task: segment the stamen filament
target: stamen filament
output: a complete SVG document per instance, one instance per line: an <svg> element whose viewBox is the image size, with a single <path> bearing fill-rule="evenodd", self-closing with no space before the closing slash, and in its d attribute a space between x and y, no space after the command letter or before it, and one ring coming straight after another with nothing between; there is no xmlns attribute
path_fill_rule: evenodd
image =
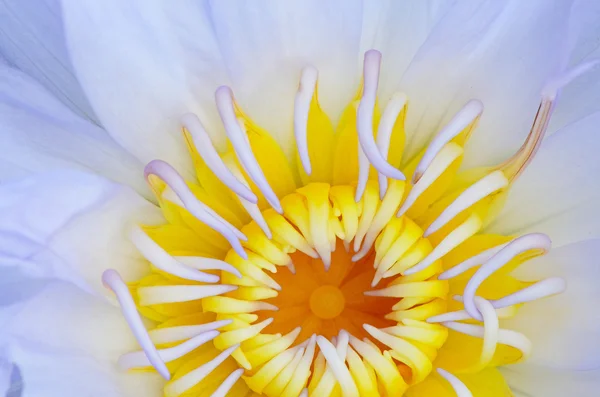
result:
<svg viewBox="0 0 600 397"><path fill-rule="evenodd" d="M312 66L307 66L302 71L299 87L295 98L294 107L294 131L298 154L306 174L310 175L312 171L310 158L308 148L307 129L311 102L315 93L318 76L318 70Z"/></svg>
<svg viewBox="0 0 600 397"><path fill-rule="evenodd" d="M256 195L247 186L242 183L228 170L213 144L211 139L198 118L195 114L189 113L182 116L181 121L186 130L190 133L196 150L207 166L222 183L238 195L248 201L253 203L257 203L258 199Z"/></svg>
<svg viewBox="0 0 600 397"><path fill-rule="evenodd" d="M437 371L441 377L443 377L452 387L456 393L458 397L473 397L472 393L462 381L452 374L445 370L437 367Z"/></svg>
<svg viewBox="0 0 600 397"><path fill-rule="evenodd" d="M407 96L402 93L395 93L389 101L380 120L377 131L377 135L376 139L377 147L383 159L387 159L393 130L393 128L399 116L407 104L408 100ZM380 198L382 201L387 189L387 176L379 171L378 178L380 193Z"/></svg>
<svg viewBox="0 0 600 397"><path fill-rule="evenodd" d="M221 384L213 394L211 394L211 397L225 397L231 389L235 383L239 380L244 372L243 367L232 372Z"/></svg>
<svg viewBox="0 0 600 397"><path fill-rule="evenodd" d="M374 50L370 50L365 53L364 59L363 82L363 94L357 112L357 127L359 142L364 154L377 171L382 174L393 179L402 180L406 179L404 175L401 171L390 165L380 152L375 142L373 130L373 116L377 93L381 61L381 52Z"/></svg>
<svg viewBox="0 0 600 397"><path fill-rule="evenodd" d="M220 331L212 330L193 337L173 347L157 350L161 358L165 363L173 361L193 351L207 342L212 340L220 334ZM120 367L125 370L149 366L150 363L144 351L139 351L122 355L118 361Z"/></svg>
<svg viewBox="0 0 600 397"><path fill-rule="evenodd" d="M483 318L477 309L474 301L477 290L482 283L490 276L505 265L516 256L524 252L531 250L540 250L544 253L550 249L551 241L547 235L539 233L533 233L517 238L508 244L479 268L471 278L465 288L463 296L465 308L470 315L481 322Z"/></svg>
<svg viewBox="0 0 600 397"><path fill-rule="evenodd" d="M219 276L206 273L190 268L179 262L175 258L170 255L144 232L139 226L134 226L131 231L130 238L133 243L141 254L157 268L168 273L184 279L202 282L214 283L219 281Z"/></svg>
<svg viewBox="0 0 600 397"><path fill-rule="evenodd" d="M453 219L460 213L486 197L508 186L509 181L501 171L494 171L481 179L469 187L456 198L425 231L424 238L440 229Z"/></svg>
<svg viewBox="0 0 600 397"><path fill-rule="evenodd" d="M112 269L107 269L102 276L102 280L105 287L113 291L120 305L124 317L141 348L142 348L151 364L164 379L169 380L171 376L168 369L159 354L149 335L137 310L136 305L130 293L128 288L116 270Z"/></svg>
<svg viewBox="0 0 600 397"><path fill-rule="evenodd" d="M156 175L166 183L176 194L183 204L185 208L196 218L214 230L223 235L240 256L247 257L245 252L242 247L239 239L246 240L246 236L236 228L216 213L209 207L196 198L177 171L164 161L158 160L154 160L147 164L144 171L147 179L151 175Z"/></svg>
<svg viewBox="0 0 600 397"><path fill-rule="evenodd" d="M431 141L417 166L412 180L413 184L417 184L425 172L439 153L448 143L462 132L466 128L476 120L483 113L483 104L477 100L470 100Z"/></svg>
<svg viewBox="0 0 600 397"><path fill-rule="evenodd" d="M158 328L149 331L149 335L154 344L165 344L189 339L206 332L219 329L220 328L230 324L233 320L227 319L196 325L186 325L170 327Z"/></svg>
<svg viewBox="0 0 600 397"><path fill-rule="evenodd" d="M221 86L216 90L215 95L216 104L227 135L234 148L236 154L244 168L248 173L250 177L274 209L281 214L282 211L281 206L277 196L269 184L254 155L250 147L247 142L247 138L242 130L241 130L237 120L233 103L233 95L231 89L225 86Z"/></svg>

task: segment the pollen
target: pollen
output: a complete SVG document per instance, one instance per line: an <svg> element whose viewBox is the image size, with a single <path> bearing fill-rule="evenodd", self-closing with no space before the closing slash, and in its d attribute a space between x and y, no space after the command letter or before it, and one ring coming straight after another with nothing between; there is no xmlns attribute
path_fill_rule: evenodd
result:
<svg viewBox="0 0 600 397"><path fill-rule="evenodd" d="M219 153L197 115L181 115L182 129L198 178L188 181L167 163L156 159L146 166L145 175L156 196L166 220L163 226L136 225L128 237L151 267L143 279L124 281L114 269L104 272L103 282L115 295L140 349L117 358L122 371L155 370L167 380L164 396L289 396L432 396L448 389L460 397L468 396L501 375L494 368L526 359L533 347L525 335L502 327L500 320L515 316L523 304L563 292L565 282L558 277L524 283L513 278L510 272L528 260L551 250L551 240L541 232L509 237L486 233L484 226L497 216L513 181L520 176L535 155L546 130L556 96L554 91L545 92L531 129L518 153L495 167L463 171L461 165L466 144L485 108L479 100L470 100L414 157L404 157L405 121L410 99L400 91L385 102L377 96L382 55L374 49L365 53L363 79L357 95L334 124L322 110L318 100L318 70L308 65L299 76L299 87L293 103L296 153L290 159L270 134L251 120L239 107L229 86L216 89L215 100L230 146Z"/></svg>

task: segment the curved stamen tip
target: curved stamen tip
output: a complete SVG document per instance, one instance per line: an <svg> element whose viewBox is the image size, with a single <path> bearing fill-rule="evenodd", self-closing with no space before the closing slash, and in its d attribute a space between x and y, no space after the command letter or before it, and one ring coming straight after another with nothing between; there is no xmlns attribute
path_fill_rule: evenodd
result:
<svg viewBox="0 0 600 397"><path fill-rule="evenodd" d="M478 117L483 113L484 107L483 103L477 99L470 99L463 107L450 121L447 125L444 126L432 140L418 164L412 179L412 183L416 184L420 179L433 160L445 145L461 133L466 128Z"/></svg>
<svg viewBox="0 0 600 397"><path fill-rule="evenodd" d="M578 77L586 73L600 63L600 59L594 59L582 63L569 70L565 71L549 81L542 89L542 98L549 100L555 100L559 91Z"/></svg>
<svg viewBox="0 0 600 397"><path fill-rule="evenodd" d="M365 156L378 172L387 177L398 180L405 180L406 178L402 172L387 162L379 150L374 138L373 127L373 116L377 94L381 61L381 53L376 50L370 50L365 53L364 59L363 82L363 93L358 107L357 116L357 128L360 146ZM368 176L368 172L362 172L359 185L365 184L364 178ZM360 195L357 192L357 197L362 196L362 191Z"/></svg>
<svg viewBox="0 0 600 397"><path fill-rule="evenodd" d="M208 167L221 182L241 197L250 202L256 204L258 200L257 196L245 185L235 178L226 166L215 148L211 139L198 117L192 113L186 113L180 119L182 125L188 132L191 136L195 149Z"/></svg>
<svg viewBox="0 0 600 397"><path fill-rule="evenodd" d="M137 311L136 304L127 286L117 271L113 269L108 269L102 273L102 281L104 286L115 294L120 305L124 317L136 339L152 365L164 379L170 380L171 376L167 367L153 343L145 327L141 317Z"/></svg>
<svg viewBox="0 0 600 397"><path fill-rule="evenodd" d="M438 374L446 380L452 387L456 393L458 397L473 397L471 392L464 383L455 376L447 371L441 368L437 368Z"/></svg>
<svg viewBox="0 0 600 397"><path fill-rule="evenodd" d="M225 101L228 105L233 99L233 92L229 86L223 85L224 86L219 86L215 91L215 100L217 103L221 103L226 104L224 103Z"/></svg>

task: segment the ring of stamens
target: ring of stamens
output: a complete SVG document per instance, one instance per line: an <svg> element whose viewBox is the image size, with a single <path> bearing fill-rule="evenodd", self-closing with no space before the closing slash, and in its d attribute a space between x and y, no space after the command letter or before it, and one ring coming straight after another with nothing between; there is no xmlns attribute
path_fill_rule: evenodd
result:
<svg viewBox="0 0 600 397"><path fill-rule="evenodd" d="M539 281L495 299L484 299L477 291L496 272L549 250L551 241L544 234L531 234L501 241L476 253L449 268L442 265L444 258L478 233L490 207L527 166L543 138L558 90L590 65L568 72L548 86L528 138L517 155L482 175L470 187L456 190L447 201L431 199L431 192L458 169L464 146L484 108L479 101L470 101L433 139L428 147L403 169L413 172L407 183L402 172L387 161L394 128L406 112L407 97L396 93L386 107L375 138L373 126L381 54L371 50L365 54L363 87L356 115L358 170L355 185L312 182L279 196L259 164L246 128L250 123L236 106L231 89L221 86L215 95L218 110L233 150L220 156L196 115L185 115L182 119L186 141L218 181L231 192L251 221L239 229L203 201L168 163L156 160L146 166L146 176L163 206L203 224L203 231L214 233L231 247L224 258L171 254L147 228L134 227L129 238L158 273L128 287L114 269L104 272L103 284L114 292L142 351L124 354L118 361L122 369L154 367L167 381L178 367L164 391L167 397L179 396L194 390L212 390L212 396L223 396L242 385L264 396L380 395L399 395L432 374L434 359L446 340L448 329L484 340L481 356L473 371L483 369L492 359L498 345L512 346L525 359L532 347L525 335L499 327L499 319L514 316L518 305L565 291L565 281L557 277ZM308 145L311 112L320 110L316 101L318 72L310 66L304 70L295 103L294 129L301 166L306 175L311 175L315 160ZM448 284L473 269L462 294L452 299L465 305L463 310L447 311ZM460 397L472 396L460 379L440 367L435 372L449 383ZM171 314L179 304L198 308L195 314L164 320L163 312ZM163 323L148 333L139 312ZM377 178L369 178L369 166L375 167Z"/></svg>

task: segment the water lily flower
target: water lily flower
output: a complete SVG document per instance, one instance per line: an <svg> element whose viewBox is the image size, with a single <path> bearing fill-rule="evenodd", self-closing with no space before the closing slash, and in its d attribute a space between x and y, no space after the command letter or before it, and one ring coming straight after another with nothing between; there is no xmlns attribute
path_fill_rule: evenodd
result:
<svg viewBox="0 0 600 397"><path fill-rule="evenodd" d="M24 396L257 396L346 396L469 397L596 395L600 384L600 293L596 276L600 277L599 134L600 68L596 68L600 7L592 1L321 1L267 2L50 0L34 2L9 1L0 6L0 52L7 62L0 64L0 246L2 271L0 302L0 391Z"/></svg>

